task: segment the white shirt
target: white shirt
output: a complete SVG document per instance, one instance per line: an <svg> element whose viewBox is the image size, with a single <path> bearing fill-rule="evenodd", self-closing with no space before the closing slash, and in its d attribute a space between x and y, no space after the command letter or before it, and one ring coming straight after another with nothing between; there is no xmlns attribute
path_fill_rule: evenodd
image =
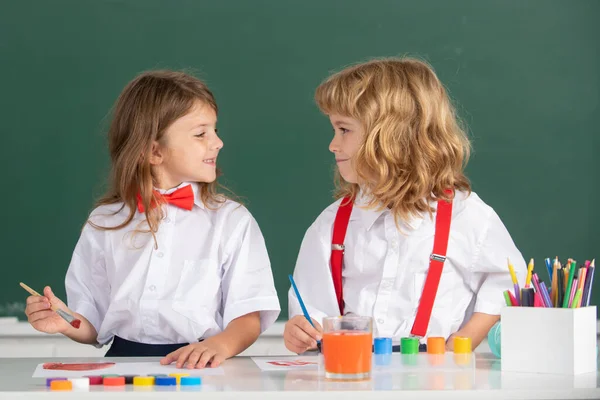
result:
<svg viewBox="0 0 600 400"><path fill-rule="evenodd" d="M219 333L234 319L249 313L260 311L261 331L267 329L278 317L280 309L264 239L256 222L247 209L235 202L228 200L214 211L206 208L198 195L198 184L192 184L195 197L193 209L189 211L170 205L164 205L166 212L156 235L158 249L150 233L131 234L139 223L146 227L144 214L137 212L132 222L124 228L117 230L98 230L86 223L75 249L65 280L69 308L87 318L98 332L98 343L105 344L115 335L131 341L150 344L192 343ZM123 205L119 204L99 207L93 211L90 220L100 226L114 226L124 221L130 210L126 207L112 216ZM172 193L175 188L161 193Z"/></svg>
<svg viewBox="0 0 600 400"><path fill-rule="evenodd" d="M435 212L431 220L427 214L402 223L399 230L389 209L378 211L361 208L366 202L364 197L359 197L352 211L345 240L345 249L342 279L345 312L373 318L374 337L392 337L395 342L410 335L429 265L429 258L432 252L435 227ZM526 272L525 261L496 213L474 193L467 197L466 193L457 192L454 200L448 251L426 336L441 336L447 338L469 319L472 311L497 315L504 304L503 291L513 287L507 264L507 256L511 260L522 286ZM310 316L320 322L323 317L339 315L329 262L331 253L333 224L341 200L338 200L323 211L307 231L303 240L293 276ZM289 290L289 316L302 315L301 309L294 292Z"/></svg>

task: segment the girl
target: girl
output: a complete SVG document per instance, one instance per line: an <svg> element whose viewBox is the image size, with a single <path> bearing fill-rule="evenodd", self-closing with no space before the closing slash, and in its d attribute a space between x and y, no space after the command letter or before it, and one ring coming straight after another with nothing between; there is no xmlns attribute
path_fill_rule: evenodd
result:
<svg viewBox="0 0 600 400"><path fill-rule="evenodd" d="M165 356L160 363L177 362L177 367L202 368L209 364L214 367L250 346L263 331L275 321L280 311L267 253L260 229L248 210L216 192L216 160L223 143L217 135L217 106L211 91L198 79L181 72L155 71L142 74L128 84L118 99L109 133L109 147L112 164L111 188L92 213L75 248L65 281L68 307L46 286L44 296L28 297L26 311L31 326L42 332L63 334L78 342L101 346L113 340L107 356ZM80 329L73 328L48 308L51 304L72 313L82 321Z"/></svg>
<svg viewBox="0 0 600 400"><path fill-rule="evenodd" d="M320 320L324 317L350 313L374 317L374 336L391 337L396 341L410 335L420 337L423 350L426 336L441 336L449 340L454 335L470 337L474 349L498 319L503 302L503 290L513 288L506 262L509 257L521 279L525 273L525 262L497 214L473 192L463 171L469 155L470 144L459 124L444 88L431 68L421 61L406 58L376 60L348 68L330 77L317 88L315 97L319 107L330 119L335 134L329 148L335 158L339 179L337 201L325 209L307 231L301 246L294 274L309 313L314 319L315 328L303 317L294 291L289 292L289 320L285 325L284 338L287 349L299 353L314 348L321 335ZM453 341L447 340L447 348L453 349Z"/></svg>

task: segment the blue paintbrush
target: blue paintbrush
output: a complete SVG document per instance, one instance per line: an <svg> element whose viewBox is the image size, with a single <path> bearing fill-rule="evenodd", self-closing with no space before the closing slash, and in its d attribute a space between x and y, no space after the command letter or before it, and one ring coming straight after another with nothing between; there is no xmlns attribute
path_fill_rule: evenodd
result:
<svg viewBox="0 0 600 400"><path fill-rule="evenodd" d="M316 329L315 325L314 325L301 297L292 275L290 273L289 278L290 282L298 300L304 316L312 326ZM317 341L317 344L320 349L321 341Z"/></svg>

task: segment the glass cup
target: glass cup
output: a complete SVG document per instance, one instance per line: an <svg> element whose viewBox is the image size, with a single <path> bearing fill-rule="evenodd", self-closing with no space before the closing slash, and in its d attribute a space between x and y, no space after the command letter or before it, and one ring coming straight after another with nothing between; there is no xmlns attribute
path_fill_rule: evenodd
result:
<svg viewBox="0 0 600 400"><path fill-rule="evenodd" d="M372 365L372 317L351 316L327 317L323 319L322 351L324 360L325 373L326 379L345 380L361 380L370 379Z"/></svg>

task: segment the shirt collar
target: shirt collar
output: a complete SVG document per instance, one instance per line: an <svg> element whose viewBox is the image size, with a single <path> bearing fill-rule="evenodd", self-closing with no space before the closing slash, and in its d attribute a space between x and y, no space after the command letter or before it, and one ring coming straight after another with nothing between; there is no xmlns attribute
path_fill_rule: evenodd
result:
<svg viewBox="0 0 600 400"><path fill-rule="evenodd" d="M370 202L370 196L362 191L357 196L354 202L358 209L359 216L356 218L360 218L366 230L370 230L373 225L380 216L392 212L386 207L381 206L373 208L363 208ZM411 230L417 230L423 222L423 216L420 214L411 216L407 221L401 221L400 224L405 226Z"/></svg>

